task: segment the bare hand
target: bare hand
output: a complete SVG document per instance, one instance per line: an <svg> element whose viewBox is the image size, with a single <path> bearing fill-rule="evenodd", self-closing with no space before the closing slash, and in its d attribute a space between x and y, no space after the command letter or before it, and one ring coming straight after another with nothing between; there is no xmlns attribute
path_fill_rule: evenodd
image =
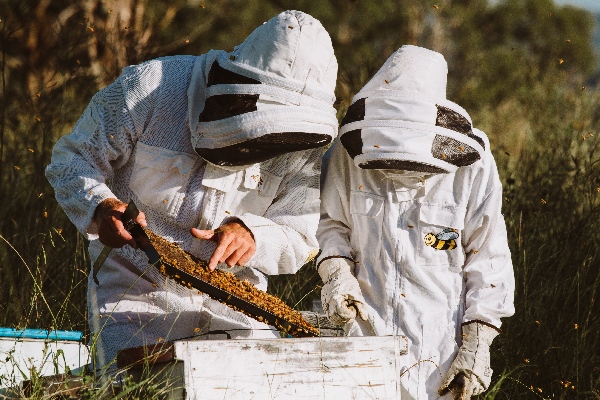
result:
<svg viewBox="0 0 600 400"><path fill-rule="evenodd" d="M251 231L241 222L231 222L221 226L216 230L201 230L194 228L191 229L191 233L194 237L205 240L212 240L218 243L218 244L209 262L208 268L211 272L216 268L217 264L225 262L230 267L237 265L244 266L254 254L256 250L256 245Z"/></svg>
<svg viewBox="0 0 600 400"><path fill-rule="evenodd" d="M94 215L94 219L98 225L98 233L100 242L105 245L114 248L120 248L127 244L134 248L138 248L134 239L124 227L123 214L127 208L127 204L122 202L117 199L112 198L106 199L99 204L96 209ZM147 226L144 213L140 212L135 221L143 227Z"/></svg>

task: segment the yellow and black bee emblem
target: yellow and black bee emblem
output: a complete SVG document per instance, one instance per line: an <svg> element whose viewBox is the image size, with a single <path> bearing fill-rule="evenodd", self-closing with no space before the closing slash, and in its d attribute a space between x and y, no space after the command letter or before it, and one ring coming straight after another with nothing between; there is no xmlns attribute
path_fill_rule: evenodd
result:
<svg viewBox="0 0 600 400"><path fill-rule="evenodd" d="M459 236L458 232L454 229L450 228L446 228L441 232L436 235L429 233L425 235L424 240L426 245L438 250L451 250L456 248L456 240Z"/></svg>

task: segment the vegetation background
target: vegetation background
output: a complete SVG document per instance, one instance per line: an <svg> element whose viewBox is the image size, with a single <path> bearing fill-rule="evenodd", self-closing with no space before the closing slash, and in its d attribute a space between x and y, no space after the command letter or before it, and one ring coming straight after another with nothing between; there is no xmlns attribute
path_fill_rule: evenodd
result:
<svg viewBox="0 0 600 400"><path fill-rule="evenodd" d="M556 6L551 0L319 0L264 0L260 1L222 0L0 0L0 255L0 326L80 330L88 334L85 294L89 263L85 241L59 208L43 175L54 143L72 127L94 93L117 77L122 67L160 56L176 54L201 54L213 48L230 50L261 23L285 9L302 9L319 19L330 33L340 65L336 106L341 118L354 95L392 53L403 44L416 44L444 53L450 68L448 98L468 109L477 127L488 133L505 188L504 208L517 283L515 316L504 321L503 334L494 342L492 366L495 372L491 388L482 399L600 399L600 150L599 139L600 101L598 61L592 46L600 42L593 16L577 8ZM298 309L310 309L311 300L318 298L318 277L308 265L296 275L272 278L270 289Z"/></svg>

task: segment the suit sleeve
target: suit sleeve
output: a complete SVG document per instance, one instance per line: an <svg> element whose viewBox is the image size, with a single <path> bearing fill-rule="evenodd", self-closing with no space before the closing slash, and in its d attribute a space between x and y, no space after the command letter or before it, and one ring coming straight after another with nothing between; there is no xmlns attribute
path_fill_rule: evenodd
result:
<svg viewBox="0 0 600 400"><path fill-rule="evenodd" d="M74 225L90 240L97 239L97 228L92 219L97 205L107 198L116 198L105 182L113 175L113 171L126 163L130 156L135 142L134 128L126 107L120 78L95 95L70 133L60 138L53 149L51 160L45 171L47 178L54 189L56 199Z"/></svg>
<svg viewBox="0 0 600 400"><path fill-rule="evenodd" d="M350 244L351 230L350 198L349 179L350 170L346 153L338 140L328 151L324 158L322 172L321 203L321 214L317 236L322 252L319 259L330 256L341 256L353 258L355 254Z"/></svg>
<svg viewBox="0 0 600 400"><path fill-rule="evenodd" d="M487 166L480 175L475 177L469 203L463 239L466 256L464 271L466 282L465 311L463 323L477 320L487 323L499 328L501 324L500 318L514 315L514 295L515 285L513 267L507 240L507 233L504 218L501 212L502 196L502 189L494 160L491 153L487 153L486 162Z"/></svg>

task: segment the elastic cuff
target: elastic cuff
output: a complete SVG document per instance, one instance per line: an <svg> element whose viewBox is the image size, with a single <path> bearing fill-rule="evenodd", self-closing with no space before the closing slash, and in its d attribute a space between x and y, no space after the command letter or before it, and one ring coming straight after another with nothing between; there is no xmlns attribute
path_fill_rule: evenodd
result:
<svg viewBox="0 0 600 400"><path fill-rule="evenodd" d="M494 329L495 330L500 334L502 333L502 330L499 328L487 322L479 320L474 320L466 322L460 325L462 326L460 327L474 323L478 323L489 327Z"/></svg>
<svg viewBox="0 0 600 400"><path fill-rule="evenodd" d="M319 261L316 265L316 267L317 271L319 267L322 262L329 259L337 258L341 258L349 260L355 264L357 263L353 258L346 256L336 255L332 255L334 256L329 256L325 257Z"/></svg>

